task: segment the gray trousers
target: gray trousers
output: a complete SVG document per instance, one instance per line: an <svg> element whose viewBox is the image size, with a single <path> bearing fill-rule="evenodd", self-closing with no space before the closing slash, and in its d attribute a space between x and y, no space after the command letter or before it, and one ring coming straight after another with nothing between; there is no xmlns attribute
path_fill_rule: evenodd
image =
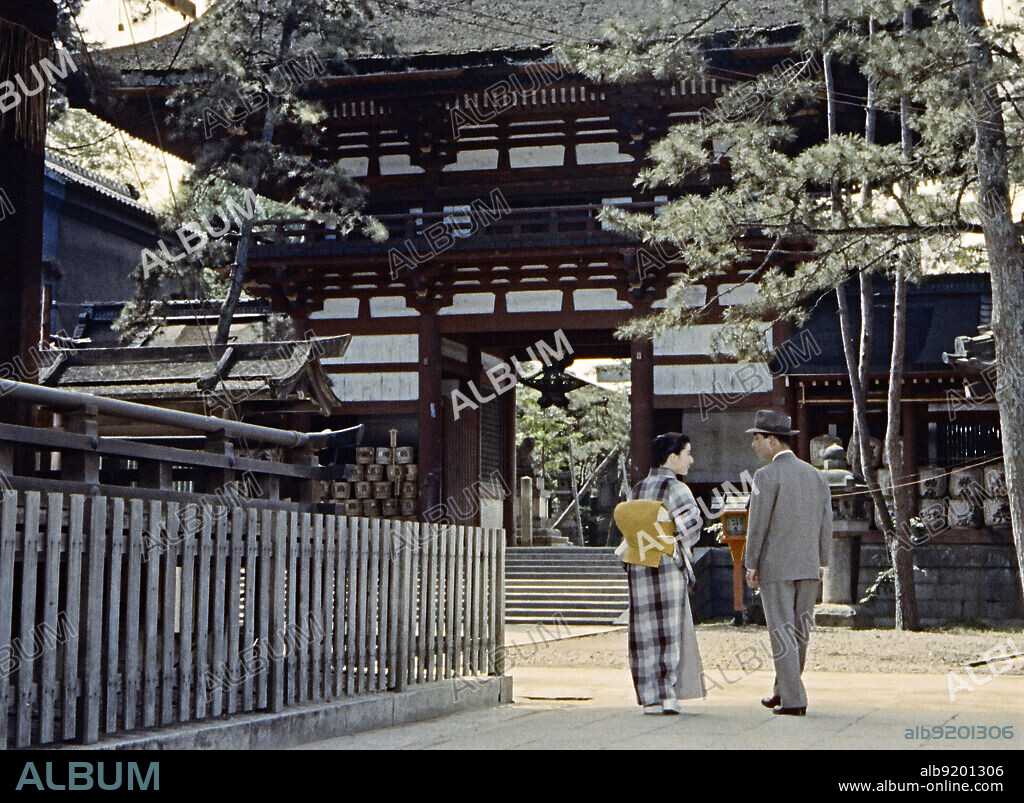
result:
<svg viewBox="0 0 1024 803"><path fill-rule="evenodd" d="M806 707L807 701L805 689L801 677L805 662L808 639L813 619L813 610L818 598L820 580L804 580L761 583L761 596L772 649L776 675L773 694L780 696L782 707Z"/></svg>

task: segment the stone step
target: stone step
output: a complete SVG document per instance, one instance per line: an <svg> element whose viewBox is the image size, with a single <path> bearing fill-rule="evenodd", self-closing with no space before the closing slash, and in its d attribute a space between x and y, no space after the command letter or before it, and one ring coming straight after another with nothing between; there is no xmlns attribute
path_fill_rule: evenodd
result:
<svg viewBox="0 0 1024 803"><path fill-rule="evenodd" d="M526 581L506 581L506 590L529 591L540 593L547 591L572 591L577 592L600 591L614 591L618 593L628 593L628 588L627 584L610 582L602 583L566 581L551 583L541 583Z"/></svg>
<svg viewBox="0 0 1024 803"><path fill-rule="evenodd" d="M513 559L506 558L506 566L548 565L553 566L616 566L621 567L622 561L617 557L595 559L575 558L563 558L557 559L539 556L534 558L525 559L521 558Z"/></svg>
<svg viewBox="0 0 1024 803"><path fill-rule="evenodd" d="M590 578L584 579L562 578L524 578L510 579L506 578L506 589L516 588L520 589L557 590L617 589L626 592L628 588L628 584L612 579Z"/></svg>
<svg viewBox="0 0 1024 803"><path fill-rule="evenodd" d="M616 616L620 615L629 605L629 599L625 604L621 602L609 602L602 600L592 602L587 600L573 600L572 611L586 610L592 612L596 610L611 612ZM527 600L529 601L518 601L513 605L505 604L506 612L513 610L519 611L528 610L564 610L564 605L557 601ZM566 614L571 611L565 610Z"/></svg>
<svg viewBox="0 0 1024 803"><path fill-rule="evenodd" d="M533 561L511 562L506 561L506 571L518 571L536 568L544 568L557 571L573 571L601 569L617 570L624 574L621 562L617 561L567 562Z"/></svg>
<svg viewBox="0 0 1024 803"><path fill-rule="evenodd" d="M561 625L580 625L603 626L612 625L615 621L604 616L568 615L542 615L506 616L506 623L513 625L538 625L542 624L554 626Z"/></svg>
<svg viewBox="0 0 1024 803"><path fill-rule="evenodd" d="M567 561L531 560L532 561L505 562L506 569L521 570L537 567L543 567L555 570L569 571L583 569L593 569L597 568L622 570L622 561Z"/></svg>
<svg viewBox="0 0 1024 803"><path fill-rule="evenodd" d="M620 613L628 607L628 598L615 597L605 598L565 598L553 597L542 599L534 597L525 599L506 599L506 612L514 610L534 610L539 608L572 611L589 610L597 608L603 609L613 609Z"/></svg>
<svg viewBox="0 0 1024 803"><path fill-rule="evenodd" d="M575 581L580 582L591 581L604 583L613 582L620 582L624 584L627 582L623 573L600 572L586 573L574 575L568 575L552 572L524 572L505 576L506 582L523 580L528 581L552 582L565 581Z"/></svg>
<svg viewBox="0 0 1024 803"><path fill-rule="evenodd" d="M548 547L520 547L508 547L505 553L509 555L516 554L613 554L615 547L560 547L556 546Z"/></svg>
<svg viewBox="0 0 1024 803"><path fill-rule="evenodd" d="M620 588L588 588L584 589L574 588L546 588L542 589L528 588L510 588L506 587L506 597L525 598L534 598L543 599L555 595L568 598L578 598L596 596L605 598L609 597L620 598L628 598L628 590Z"/></svg>
<svg viewBox="0 0 1024 803"><path fill-rule="evenodd" d="M505 557L506 606L506 622L513 624L568 623L575 624L610 625L628 608L628 586L621 562L612 548L546 547L518 547L507 549Z"/></svg>

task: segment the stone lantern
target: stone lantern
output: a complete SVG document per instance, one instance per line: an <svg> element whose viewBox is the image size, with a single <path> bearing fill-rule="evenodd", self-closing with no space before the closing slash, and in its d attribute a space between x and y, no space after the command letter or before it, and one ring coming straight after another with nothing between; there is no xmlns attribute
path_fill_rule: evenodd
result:
<svg viewBox="0 0 1024 803"><path fill-rule="evenodd" d="M859 560L862 535L870 527L865 513L867 486L851 471L846 451L841 444L832 444L822 451L822 470L828 481L832 496L833 522L833 535L828 566L825 572L822 593L822 604L815 609L816 624L853 626L857 610L854 606L859 569Z"/></svg>

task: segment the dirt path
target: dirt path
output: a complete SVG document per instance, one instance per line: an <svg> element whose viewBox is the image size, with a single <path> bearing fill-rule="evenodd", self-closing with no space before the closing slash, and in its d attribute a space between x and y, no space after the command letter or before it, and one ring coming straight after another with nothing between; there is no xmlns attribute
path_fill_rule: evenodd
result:
<svg viewBox="0 0 1024 803"><path fill-rule="evenodd" d="M900 633L889 630L854 631L842 628L817 628L811 636L807 662L808 669L827 671L902 673L945 673L953 670L964 671L967 662L987 657L1024 652L1024 634L1018 631L984 631ZM557 667L627 667L625 628L603 634L566 639L540 644L528 643L508 649L507 660L513 666ZM764 627L737 627L727 624L704 624L697 627L697 636L705 668L746 671L772 666ZM979 668L975 671L1023 675L1024 659L1017 659Z"/></svg>

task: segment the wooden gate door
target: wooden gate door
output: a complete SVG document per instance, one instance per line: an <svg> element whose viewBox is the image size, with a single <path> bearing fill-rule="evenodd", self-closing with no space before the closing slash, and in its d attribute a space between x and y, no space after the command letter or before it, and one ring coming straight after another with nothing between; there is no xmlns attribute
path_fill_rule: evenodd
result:
<svg viewBox="0 0 1024 803"><path fill-rule="evenodd" d="M443 420L442 428L443 454L441 498L447 510L446 522L467 525L478 525L480 520L479 486L480 458L480 409L460 408L458 421L454 419L450 398L443 398L442 408Z"/></svg>

